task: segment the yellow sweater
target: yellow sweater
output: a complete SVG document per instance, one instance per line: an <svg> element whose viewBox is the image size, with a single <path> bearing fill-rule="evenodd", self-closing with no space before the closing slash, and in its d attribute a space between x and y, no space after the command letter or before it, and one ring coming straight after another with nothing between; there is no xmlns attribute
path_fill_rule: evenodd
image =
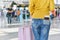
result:
<svg viewBox="0 0 60 40"><path fill-rule="evenodd" d="M38 18L43 19L47 14L49 17L50 12L49 14L49 11L53 11L55 7L54 6L54 0L29 0L29 7L30 15L33 17L31 18L35 18L40 19Z"/></svg>

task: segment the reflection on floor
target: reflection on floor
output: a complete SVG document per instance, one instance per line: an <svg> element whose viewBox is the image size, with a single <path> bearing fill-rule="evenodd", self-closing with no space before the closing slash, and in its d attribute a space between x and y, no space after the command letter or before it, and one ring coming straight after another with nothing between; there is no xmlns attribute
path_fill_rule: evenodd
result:
<svg viewBox="0 0 60 40"><path fill-rule="evenodd" d="M18 40L18 30L20 26L21 28L21 23L15 24L16 23L11 24L3 25L7 23L2 24L4 23L1 23L1 17L0 19L0 40ZM60 27L59 23L60 25L60 20L57 19L59 18L55 18L53 21L52 26L51 24L51 29L49 35L49 40L60 40Z"/></svg>

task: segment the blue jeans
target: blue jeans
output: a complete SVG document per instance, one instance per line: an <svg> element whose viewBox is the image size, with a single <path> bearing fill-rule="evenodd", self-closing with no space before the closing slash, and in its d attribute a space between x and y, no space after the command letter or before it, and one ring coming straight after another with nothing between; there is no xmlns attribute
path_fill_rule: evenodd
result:
<svg viewBox="0 0 60 40"><path fill-rule="evenodd" d="M32 21L32 29L34 34L35 40L48 40L48 38L50 27L50 20L37 19L32 19L33 23Z"/></svg>
<svg viewBox="0 0 60 40"><path fill-rule="evenodd" d="M20 17L18 15L17 17L17 21L20 21Z"/></svg>
<svg viewBox="0 0 60 40"><path fill-rule="evenodd" d="M11 24L12 18L11 16L8 16L8 24Z"/></svg>

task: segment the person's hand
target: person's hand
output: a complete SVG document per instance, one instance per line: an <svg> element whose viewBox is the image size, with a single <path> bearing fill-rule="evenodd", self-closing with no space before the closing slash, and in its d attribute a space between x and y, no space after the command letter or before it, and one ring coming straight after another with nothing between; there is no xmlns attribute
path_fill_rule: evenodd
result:
<svg viewBox="0 0 60 40"><path fill-rule="evenodd" d="M33 13L31 13L30 16L31 19L33 14Z"/></svg>
<svg viewBox="0 0 60 40"><path fill-rule="evenodd" d="M53 9L52 13L54 16L55 18L56 16L56 11L54 10Z"/></svg>

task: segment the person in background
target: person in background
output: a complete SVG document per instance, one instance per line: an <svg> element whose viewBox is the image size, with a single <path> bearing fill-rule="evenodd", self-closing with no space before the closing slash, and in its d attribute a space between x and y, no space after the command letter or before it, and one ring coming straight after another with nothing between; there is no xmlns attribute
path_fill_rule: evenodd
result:
<svg viewBox="0 0 60 40"><path fill-rule="evenodd" d="M1 11L1 16L4 18L3 8Z"/></svg>
<svg viewBox="0 0 60 40"><path fill-rule="evenodd" d="M0 12L0 18L1 16L1 10Z"/></svg>
<svg viewBox="0 0 60 40"><path fill-rule="evenodd" d="M8 24L7 23L7 16L6 18L7 10L5 6L4 6L3 10L4 18L4 25Z"/></svg>
<svg viewBox="0 0 60 40"><path fill-rule="evenodd" d="M57 14L59 15L57 15L60 21L60 7L58 7Z"/></svg>
<svg viewBox="0 0 60 40"><path fill-rule="evenodd" d="M28 10L27 9L27 14L28 20L30 18L30 14Z"/></svg>
<svg viewBox="0 0 60 40"><path fill-rule="evenodd" d="M6 18L7 11L4 5L3 9L4 17Z"/></svg>
<svg viewBox="0 0 60 40"><path fill-rule="evenodd" d="M17 20L20 21L20 16L19 18L20 14L20 10L18 8L17 13Z"/></svg>
<svg viewBox="0 0 60 40"><path fill-rule="evenodd" d="M24 6L23 13L23 19L25 19L25 12L26 10Z"/></svg>
<svg viewBox="0 0 60 40"><path fill-rule="evenodd" d="M12 16L13 18L15 15L15 11L13 9Z"/></svg>
<svg viewBox="0 0 60 40"><path fill-rule="evenodd" d="M49 32L51 23L50 22L50 12L49 14L50 10L54 16L56 16L55 11L55 6L54 8L55 4L54 6L54 0L29 0L29 10L30 14L32 17L32 29L34 34L35 40L48 40Z"/></svg>
<svg viewBox="0 0 60 40"><path fill-rule="evenodd" d="M57 11L58 17L60 14L60 8L59 6Z"/></svg>
<svg viewBox="0 0 60 40"><path fill-rule="evenodd" d="M59 7L55 8L56 14L58 17L57 10L58 12L57 8Z"/></svg>
<svg viewBox="0 0 60 40"><path fill-rule="evenodd" d="M11 8L8 8L8 10L7 15L6 15L8 20L8 24L11 24L12 20L12 12L13 12Z"/></svg>

